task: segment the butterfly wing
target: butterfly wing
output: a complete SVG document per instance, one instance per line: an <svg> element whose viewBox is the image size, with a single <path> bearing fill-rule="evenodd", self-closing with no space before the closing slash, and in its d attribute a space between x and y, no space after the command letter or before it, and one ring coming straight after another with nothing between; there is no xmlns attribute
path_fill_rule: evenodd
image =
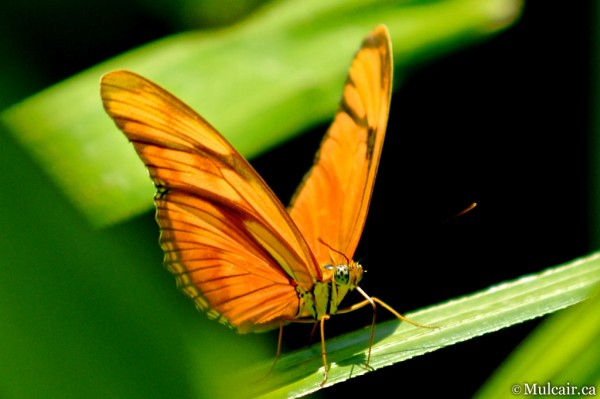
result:
<svg viewBox="0 0 600 399"><path fill-rule="evenodd" d="M289 209L291 216L311 248L320 265L332 262L336 264L346 263L345 259L327 247L344 254L351 259L358 244L364 225L370 201L386 129L391 93L393 64L390 38L386 26L379 26L366 37L353 62L346 82L339 110L322 142L312 167L293 197Z"/></svg>
<svg viewBox="0 0 600 399"><path fill-rule="evenodd" d="M239 153L206 121L178 99L146 79L127 71L116 71L103 76L101 84L101 94L106 111L133 144L138 154L145 164L157 189L155 200L157 211L156 217L161 229L160 243L165 253L165 265L176 277L179 287L194 300L198 308L241 332L260 331L279 326L280 320L291 320L298 314L299 300L296 286L308 291L321 275L309 248L281 203L262 179Z"/></svg>

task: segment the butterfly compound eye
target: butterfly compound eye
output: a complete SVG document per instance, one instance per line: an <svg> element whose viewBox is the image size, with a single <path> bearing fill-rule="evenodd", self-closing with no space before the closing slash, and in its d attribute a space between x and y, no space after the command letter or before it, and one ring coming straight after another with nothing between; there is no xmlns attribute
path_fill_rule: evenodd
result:
<svg viewBox="0 0 600 399"><path fill-rule="evenodd" d="M341 285L347 285L349 282L349 269L347 265L339 265L335 267L335 273L334 277L336 284Z"/></svg>

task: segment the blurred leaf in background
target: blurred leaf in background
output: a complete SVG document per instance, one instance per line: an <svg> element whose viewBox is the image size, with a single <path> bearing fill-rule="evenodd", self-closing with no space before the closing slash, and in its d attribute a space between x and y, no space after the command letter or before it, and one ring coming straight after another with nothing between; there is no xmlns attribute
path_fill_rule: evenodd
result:
<svg viewBox="0 0 600 399"><path fill-rule="evenodd" d="M396 83L401 82L403 69L488 37L506 27L519 16L520 2L515 0L412 2L374 2L361 0L329 2L311 0L300 2L278 2L265 7L248 19L229 28L208 32L188 32L162 39L101 64L4 111L0 118L8 130L29 149L71 200L97 225L104 225L150 208L152 189L145 172L124 139L114 133L114 127L97 105L98 97L95 92L100 75L114 69L130 69L151 79L182 98L222 132L242 154L251 157L329 118L334 112L350 60L362 37L380 22L388 25L395 45Z"/></svg>

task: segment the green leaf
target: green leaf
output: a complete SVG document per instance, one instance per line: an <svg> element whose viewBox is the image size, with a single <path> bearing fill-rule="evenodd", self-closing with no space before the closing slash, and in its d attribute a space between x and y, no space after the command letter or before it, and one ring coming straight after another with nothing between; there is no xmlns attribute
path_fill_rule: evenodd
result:
<svg viewBox="0 0 600 399"><path fill-rule="evenodd" d="M333 116L350 61L363 36L380 23L388 24L393 40L397 83L401 81L406 69L487 38L510 25L520 14L521 0L374 1L366 0L340 1L305 0L275 2L240 24L224 29L207 32L191 32L170 36L134 50L101 64L50 88L0 113L0 124L32 154L68 197L96 225L106 225L132 216L150 208L153 190L146 171L130 146L105 114L100 103L98 83L101 75L111 70L125 68L145 75L182 98L227 136L237 149L247 157L252 157Z"/></svg>
<svg viewBox="0 0 600 399"><path fill-rule="evenodd" d="M453 300L407 315L411 319L423 324L440 327L436 329L419 328L393 320L375 325L375 341L371 350L371 358L368 369L364 364L368 353L369 328L350 333L327 341L327 356L330 366L327 387L369 372L470 339L548 314L580 302L589 297L600 280L600 252L587 257L535 274L493 286L481 292ZM320 343L280 357L272 373L259 385L255 384L256 392L262 398L299 397L318 390L323 377L323 368ZM598 344L598 299L586 305L586 309L593 308L596 313L587 323L576 316L572 320L584 324L570 330L573 344ZM269 370L271 363L267 363L247 371L245 378L257 380ZM524 376L516 371L511 376L513 383L523 381ZM598 365L597 352L593 351L594 364ZM525 363L520 369L527 368ZM506 397L506 390L501 397Z"/></svg>
<svg viewBox="0 0 600 399"><path fill-rule="evenodd" d="M531 396L534 391L550 386L557 390L563 389L567 393L596 396L600 391L600 329L600 290L596 289L594 295L587 301L557 314L545 321L519 346L477 393L476 398L505 398L511 393ZM595 394L591 391L582 391L586 389L595 389Z"/></svg>

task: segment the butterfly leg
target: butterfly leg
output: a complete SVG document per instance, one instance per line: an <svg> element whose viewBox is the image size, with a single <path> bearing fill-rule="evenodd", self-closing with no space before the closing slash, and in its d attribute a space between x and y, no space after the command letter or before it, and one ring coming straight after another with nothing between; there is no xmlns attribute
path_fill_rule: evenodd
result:
<svg viewBox="0 0 600 399"><path fill-rule="evenodd" d="M365 299L365 300L343 309L339 309L337 313L339 314L346 313L359 309L371 303L373 310L373 315L369 345L369 349L366 364L368 366L370 360L371 350L374 338L374 333L376 318L376 314L377 304L381 305L399 319L418 327L434 329L439 327L435 326L430 326L421 324L405 317L383 301L375 297L371 297L359 287L357 285L356 289Z"/></svg>
<svg viewBox="0 0 600 399"><path fill-rule="evenodd" d="M314 325L311 334L311 338L314 333L318 324L320 328L321 340L321 345L322 357L324 368L324 377L320 385L322 387L325 385L328 379L328 369L327 354L325 340L325 321L329 319L332 315L326 314L319 320L309 318L303 319L294 319L289 321L296 323L314 323ZM281 345L281 334L280 337L280 342L279 346ZM279 354L279 348L278 349L278 356Z"/></svg>
<svg viewBox="0 0 600 399"><path fill-rule="evenodd" d="M390 306L380 299L375 297L371 297L367 294L358 286L356 288L358 292L366 298L365 300L343 309L340 309L336 312L339 314L343 313L347 313L361 308L371 303L375 313L376 307L376 303L382 306L389 311L400 320L407 322L415 326L425 328L429 328L434 329L440 327L434 326L430 326L419 323L408 318L402 315Z"/></svg>
<svg viewBox="0 0 600 399"><path fill-rule="evenodd" d="M263 378L263 379L268 377L270 375L274 368L279 358L281 353L282 341L283 333L284 321L282 320L281 319L280 324L278 339L277 350L272 364L266 375Z"/></svg>
<svg viewBox="0 0 600 399"><path fill-rule="evenodd" d="M377 307L374 300L376 298L372 298L365 293L361 288L357 286L356 288L365 298L365 300L351 306L343 309L339 309L337 313L339 314L343 313L347 313L361 308L369 304L371 304L373 311L372 322L369 343L369 350L367 355L366 366L368 366L370 361L371 351L372 346L374 338L375 325L376 321Z"/></svg>
<svg viewBox="0 0 600 399"><path fill-rule="evenodd" d="M313 343L314 341L314 335L316 331L319 324L318 322L319 321L315 322L311 330L309 342L309 345Z"/></svg>
<svg viewBox="0 0 600 399"><path fill-rule="evenodd" d="M321 342L322 350L322 358L324 366L324 377L320 385L322 387L326 384L328 377L328 367L326 351L325 336L325 328L324 330L325 321L329 319L331 315L325 315L321 318L320 323Z"/></svg>
<svg viewBox="0 0 600 399"><path fill-rule="evenodd" d="M389 311L399 319L403 321L407 322L417 327L433 329L435 329L439 328L438 326L434 326L426 325L422 324L407 318L399 313L389 305L388 305L384 302L376 297L372 297L371 299L388 310Z"/></svg>

